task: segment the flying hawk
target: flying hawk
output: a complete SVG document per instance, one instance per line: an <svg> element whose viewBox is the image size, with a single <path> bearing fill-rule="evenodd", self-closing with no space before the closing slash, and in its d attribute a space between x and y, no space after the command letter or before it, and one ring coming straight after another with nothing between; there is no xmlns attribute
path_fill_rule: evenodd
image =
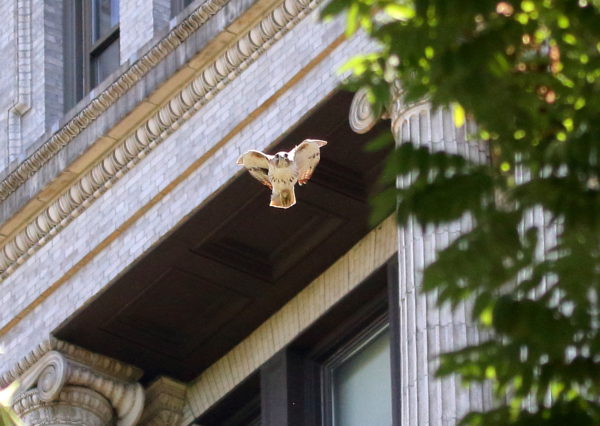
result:
<svg viewBox="0 0 600 426"><path fill-rule="evenodd" d="M295 184L303 185L310 179L320 159L320 148L328 143L322 140L306 139L289 152L280 152L274 155L268 155L256 150L251 150L240 156L236 163L245 166L252 176L272 190L270 206L287 209L296 203L294 188Z"/></svg>

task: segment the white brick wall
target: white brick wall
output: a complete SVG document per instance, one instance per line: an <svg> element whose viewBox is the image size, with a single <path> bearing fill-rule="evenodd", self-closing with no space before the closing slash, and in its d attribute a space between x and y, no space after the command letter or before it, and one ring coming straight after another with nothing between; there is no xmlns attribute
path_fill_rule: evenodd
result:
<svg viewBox="0 0 600 426"><path fill-rule="evenodd" d="M122 64L126 62L142 47L153 38L157 31L165 27L169 21L170 13L170 0L128 0L120 2L120 58Z"/></svg>
<svg viewBox="0 0 600 426"><path fill-rule="evenodd" d="M108 191L87 210L36 253L0 286L0 305L7 308L0 313L0 326L4 325L51 285L59 279L84 256L157 194L193 162L223 137L343 32L343 23L317 24L313 13L272 47L194 116ZM9 365L18 359L108 284L121 271L153 245L179 221L240 170L234 160L246 149L265 147L274 141L338 85L339 79L335 70L355 52L374 48L363 38L357 38L343 44L230 141L212 157L69 279L54 293L1 339L8 351L2 365Z"/></svg>

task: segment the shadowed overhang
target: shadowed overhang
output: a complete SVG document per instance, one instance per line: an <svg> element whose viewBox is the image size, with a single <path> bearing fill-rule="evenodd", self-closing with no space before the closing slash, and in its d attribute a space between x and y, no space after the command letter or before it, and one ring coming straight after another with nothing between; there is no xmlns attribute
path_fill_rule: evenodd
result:
<svg viewBox="0 0 600 426"><path fill-rule="evenodd" d="M185 381L192 379L227 352L367 234L368 196L380 169L384 154L365 154L361 147L378 132L390 127L388 123L382 123L368 135L357 135L351 131L347 120L352 94L341 91L326 101L270 151L288 150L305 138L325 139L330 143L323 149L321 161L310 183L296 190L298 202L292 209L284 210L269 207L269 191L245 173L232 181L159 244L122 274L107 290L55 331L57 337L86 348L133 364L144 369L146 382L159 375L167 375Z"/></svg>

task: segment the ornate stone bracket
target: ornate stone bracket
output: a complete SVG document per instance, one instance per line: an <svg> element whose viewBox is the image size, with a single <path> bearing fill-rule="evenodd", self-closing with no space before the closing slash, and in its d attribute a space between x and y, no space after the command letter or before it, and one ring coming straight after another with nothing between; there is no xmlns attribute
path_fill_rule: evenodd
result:
<svg viewBox="0 0 600 426"><path fill-rule="evenodd" d="M89 352L77 347L52 338L39 346L14 368L2 376L0 382L3 386L16 379L20 382L12 407L18 415L29 424L77 424L102 425L115 423L120 426L133 426L140 420L144 406L144 390L140 384L132 381L133 377L137 378L141 375L140 371L113 359Z"/></svg>

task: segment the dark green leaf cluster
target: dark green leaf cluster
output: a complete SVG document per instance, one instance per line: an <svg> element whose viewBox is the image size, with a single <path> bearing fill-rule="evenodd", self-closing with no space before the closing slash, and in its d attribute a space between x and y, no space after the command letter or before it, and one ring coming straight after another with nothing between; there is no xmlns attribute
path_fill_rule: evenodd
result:
<svg viewBox="0 0 600 426"><path fill-rule="evenodd" d="M436 107L453 107L457 126L462 124L464 114L478 124L477 138L487 145L491 160L486 164L473 164L462 157L402 143L390 156L382 177L387 186L375 199L375 218L396 207L401 226L413 217L423 226L436 226L467 217L473 224L471 231L457 238L424 272L423 291L436 292L439 304L468 301L473 307L473 320L492 337L486 342L442 357L439 375L459 373L465 382L491 381L502 402L493 411L469 414L462 422L476 425L600 424L600 0L525 0L521 1L455 0L332 0L321 13L325 19L346 11L348 36L360 28L380 43L380 50L353 58L345 67L353 71L353 86L367 86L376 109L390 102L390 86L400 80L406 103L426 98ZM536 213L544 222L529 220ZM411 183L397 186L398 180Z"/></svg>

